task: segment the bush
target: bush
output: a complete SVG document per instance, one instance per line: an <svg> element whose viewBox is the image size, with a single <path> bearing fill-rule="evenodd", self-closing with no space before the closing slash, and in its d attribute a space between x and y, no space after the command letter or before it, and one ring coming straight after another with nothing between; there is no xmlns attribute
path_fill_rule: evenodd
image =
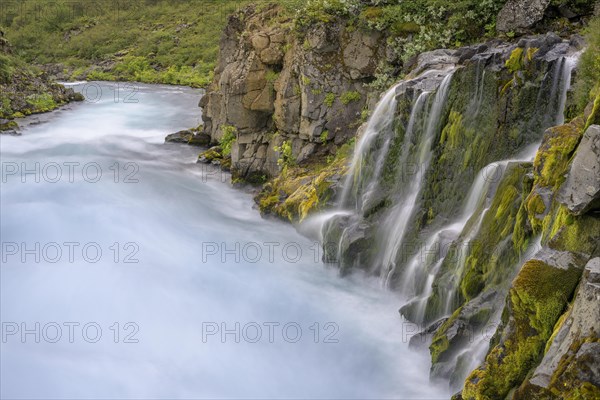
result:
<svg viewBox="0 0 600 400"><path fill-rule="evenodd" d="M285 141L279 146L274 146L274 150L279 153L279 157L277 163L281 166L285 167L295 165L295 159L293 156L291 142Z"/></svg>
<svg viewBox="0 0 600 400"><path fill-rule="evenodd" d="M349 103L358 101L362 98L361 97L360 93L356 91L349 91L351 92L346 92L341 95L340 100L344 105L348 105Z"/></svg>
<svg viewBox="0 0 600 400"><path fill-rule="evenodd" d="M596 17L590 21L589 25L585 31L585 34L588 45L586 51L582 54L579 65L575 87L575 99L579 112L582 112L585 107L589 102L600 94L600 17Z"/></svg>
<svg viewBox="0 0 600 400"><path fill-rule="evenodd" d="M230 156L233 142L237 139L237 130L234 126L228 125L223 125L221 128L223 135L220 140L219 143L221 147L223 157Z"/></svg>
<svg viewBox="0 0 600 400"><path fill-rule="evenodd" d="M48 93L44 93L42 94L37 94L31 95L27 97L27 103L33 107L32 112L43 112L48 111L54 109L57 105L52 96Z"/></svg>

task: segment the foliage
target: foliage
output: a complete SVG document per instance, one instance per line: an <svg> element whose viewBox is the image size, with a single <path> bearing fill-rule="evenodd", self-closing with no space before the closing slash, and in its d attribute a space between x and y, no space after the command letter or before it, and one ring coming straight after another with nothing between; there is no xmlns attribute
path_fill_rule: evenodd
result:
<svg viewBox="0 0 600 400"><path fill-rule="evenodd" d="M133 80L195 86L207 86L211 80L219 48L220 31L224 28L228 15L234 13L252 1L248 0L221 0L211 5L204 1L169 0L116 2L112 0L95 0L92 6L87 6L85 2L57 2L53 0L40 0L6 5L4 17L7 36L14 48L26 61L40 64L62 62L72 69L79 69L78 73L91 72L89 79ZM108 65L110 70L96 71L88 67L100 63Z"/></svg>
<svg viewBox="0 0 600 400"><path fill-rule="evenodd" d="M228 125L221 126L221 131L224 133L219 142L222 151L222 155L226 157L231 154L232 144L237 138L237 130L234 126Z"/></svg>
<svg viewBox="0 0 600 400"><path fill-rule="evenodd" d="M579 111L582 111L589 102L600 95L600 17L596 17L590 21L590 23L585 32L586 39L588 46L584 53L583 53L579 62L577 76L575 86L575 98Z"/></svg>
<svg viewBox="0 0 600 400"><path fill-rule="evenodd" d="M371 28L391 33L391 45L396 48L396 53L405 61L420 52L442 47L457 46L476 41L481 41L481 37L492 37L495 33L495 18L504 3L502 0L459 0L455 1L443 0L402 1L397 0L374 0L369 2L371 6L364 7L359 16L360 22Z"/></svg>
<svg viewBox="0 0 600 400"><path fill-rule="evenodd" d="M274 146L274 150L279 153L279 157L277 163L279 165L284 167L294 165L295 163L295 159L293 155L291 143L285 140L280 146Z"/></svg>
<svg viewBox="0 0 600 400"><path fill-rule="evenodd" d="M48 111L53 109L57 106L51 94L47 93L40 94L36 94L28 96L26 100L33 108L35 112L43 112Z"/></svg>
<svg viewBox="0 0 600 400"><path fill-rule="evenodd" d="M346 105L352 102L360 101L361 97L361 96L359 92L355 91L349 91L351 92L346 92L341 95L340 100L342 104Z"/></svg>

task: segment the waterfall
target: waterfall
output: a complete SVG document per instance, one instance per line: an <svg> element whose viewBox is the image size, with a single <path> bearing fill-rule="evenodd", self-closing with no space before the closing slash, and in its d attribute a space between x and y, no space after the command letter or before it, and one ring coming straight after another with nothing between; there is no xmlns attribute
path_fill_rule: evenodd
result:
<svg viewBox="0 0 600 400"><path fill-rule="evenodd" d="M351 206L356 209L360 209L360 204L358 204L358 190L355 190L354 204L349 205L352 190L363 181L362 176L364 159L373 141L377 136L386 134L386 142L383 147L383 149L378 156L374 176L370 183L376 182L389 145L389 140L396 110L397 100L397 90L403 83L402 81L387 91L378 103L372 115L367 122L367 126L356 147L348 174L343 185L343 189L340 200L341 207L347 207Z"/></svg>
<svg viewBox="0 0 600 400"><path fill-rule="evenodd" d="M389 287L390 279L397 267L396 258L401 247L403 240L422 188L424 177L431 161L431 148L434 137L437 132L442 111L445 104L452 76L453 70L449 70L446 74L439 87L427 113L427 125L418 147L417 160L418 176L412 178L404 198L400 199L393 209L382 231L383 235L389 239L384 242L381 263L381 270L385 280L385 285ZM400 166L405 166L408 159L408 146L404 146ZM410 127L412 133L414 127Z"/></svg>
<svg viewBox="0 0 600 400"><path fill-rule="evenodd" d="M416 323L423 323L427 301L432 292L433 281L444 259L445 255L435 249L441 249L447 244L457 239L463 231L463 243L468 244L474 237L478 231L482 220L489 207L488 205L479 216L477 222L471 226L465 235L464 229L467 224L484 200L491 197L496 186L499 182L508 161L491 163L480 171L470 189L462 210L457 221L443 227L431 235L423 249L429 254L437 254L438 258L428 274L426 283L421 291L415 290L413 299L408 303L417 302L413 318ZM422 271L427 271L431 263L423 257L423 251L419 251L412 258L403 274L402 283L402 292L409 295L416 285ZM457 264L459 267L456 275L458 279L466 261L466 251L463 250L459 252ZM451 291L446 294L445 305L445 314L449 314L450 305L455 293Z"/></svg>
<svg viewBox="0 0 600 400"><path fill-rule="evenodd" d="M562 85L562 89L560 95L558 108L557 113L556 121L556 125L560 125L564 123L565 119L565 111L568 92L571 86L572 72L576 66L583 51L584 50L580 50L580 51L572 55L564 57L561 64L561 74L560 74Z"/></svg>

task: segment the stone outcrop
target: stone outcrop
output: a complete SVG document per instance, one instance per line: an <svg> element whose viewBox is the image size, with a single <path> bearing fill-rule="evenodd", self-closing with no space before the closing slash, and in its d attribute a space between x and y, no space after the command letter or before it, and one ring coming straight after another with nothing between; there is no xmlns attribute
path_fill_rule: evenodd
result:
<svg viewBox="0 0 600 400"><path fill-rule="evenodd" d="M571 390L578 388L585 394L586 388L591 395L594 386L600 389L600 258L594 258L587 263L573 304L562 318L550 341L540 365L536 368L531 378L520 387L518 397L525 398L532 398L533 393L540 395L557 395L567 388Z"/></svg>
<svg viewBox="0 0 600 400"><path fill-rule="evenodd" d="M292 156L298 164L315 155L324 157L335 152L335 148L352 138L361 122L361 114L370 91L364 84L372 79L378 60L385 55L385 40L378 31L348 30L343 22L318 25L303 33L292 31L291 21L283 19L277 5L259 11L251 5L238 15L231 16L221 40L221 50L213 82L201 102L203 109L204 132L211 136L213 143L219 142L227 125L237 129L237 139L231 149L233 177L251 179L252 175L278 176L282 166L277 162L281 155L277 150L285 141L291 146Z"/></svg>
<svg viewBox="0 0 600 400"><path fill-rule="evenodd" d="M561 188L557 200L566 205L569 210L575 215L581 215L592 209L596 209L600 207L600 126L596 125L592 125L586 131L582 138L566 179Z"/></svg>
<svg viewBox="0 0 600 400"><path fill-rule="evenodd" d="M497 17L497 22L496 26L498 31L502 32L515 31L522 31L533 26L536 23L543 19L545 10L550 4L552 0L508 0L499 13Z"/></svg>

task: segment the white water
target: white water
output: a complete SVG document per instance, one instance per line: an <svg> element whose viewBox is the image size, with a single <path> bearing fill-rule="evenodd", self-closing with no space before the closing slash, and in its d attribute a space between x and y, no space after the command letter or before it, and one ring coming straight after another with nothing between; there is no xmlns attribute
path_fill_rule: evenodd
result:
<svg viewBox="0 0 600 400"><path fill-rule="evenodd" d="M430 109L427 114L427 125L418 148L418 176L412 178L407 191L407 195L393 209L384 230L388 240L383 243L382 262L382 273L387 287L396 268L396 258L401 247L404 236L417 202L417 198L420 193L426 172L429 166L431 159L431 145L437 131L442 110L444 106L452 76L452 71L447 71L437 91ZM403 150L408 153L406 145ZM399 166L403 168L404 164Z"/></svg>
<svg viewBox="0 0 600 400"><path fill-rule="evenodd" d="M364 160L364 156L375 137L391 128L396 110L397 101L396 96L396 92L401 83L394 86L386 92L377 105L367 124L365 131L359 140L354 152L354 156L350 166L349 171L344 183L340 203L342 206L346 205L349 196L355 182L361 182L362 164ZM384 146L385 150L379 158L382 162L387 151L387 146ZM359 204L355 204L351 207L357 208ZM372 180L376 183L376 178Z"/></svg>
<svg viewBox="0 0 600 400"><path fill-rule="evenodd" d="M562 86L560 96L558 111L556 121L556 125L560 125L564 123L565 119L565 109L568 92L571 86L572 74L573 69L576 67L583 50L580 51L572 55L563 58L561 65L561 82Z"/></svg>
<svg viewBox="0 0 600 400"><path fill-rule="evenodd" d="M90 184L83 179L81 167L75 168L74 181L70 184L66 166L58 183L47 182L55 177L49 167L36 184L34 175L27 175L23 184L20 174L7 176L0 192L2 242L25 243L29 248L54 242L97 243L104 253L96 264L85 260L79 247L71 264L66 251L58 262L7 254L4 250L1 268L1 322L25 323L28 329L54 322L63 327L63 337L53 344L43 336L38 344L33 336L10 335L1 344L1 398L447 398L448 394L428 382L429 355L409 352L397 312L398 298L361 275L340 280L336 270L325 268L315 254L317 247L285 224L260 219L250 195L231 188L215 173L195 164L197 150L183 146L162 144L165 134L199 124L198 90L138 84L137 103L114 102L113 84L102 84L103 99L95 103L81 103L54 113L46 123L28 126L21 137L0 136L0 155L3 168L10 163L47 166L66 162L97 163L103 172L101 180ZM297 344L285 341L278 329L271 344L266 327L257 344L227 336L223 344L217 335L202 341L203 322L227 323L227 328L254 322L298 323L304 332ZM202 243L236 248L256 242L263 255L254 263L257 252L208 255ZM85 342L81 330L83 324L97 322L103 333L97 344ZM138 246L137 263L123 263L124 244L131 242ZM333 338L339 343L324 343L326 322L333 322L340 328ZM127 321L140 327L134 338L140 343L124 343ZM134 183L122 182L133 169L123 167L130 162L139 167ZM80 323L70 344L67 322ZM273 259L269 261L267 242L279 243ZM318 344L310 328L316 321L321 325ZM115 241L121 246L117 263L110 248ZM120 322L118 343L114 343L114 322ZM116 183L112 167L118 162L121 171ZM282 248L285 244L293 245L285 257ZM298 247L303 255L293 262ZM54 338L52 329L45 336Z"/></svg>

